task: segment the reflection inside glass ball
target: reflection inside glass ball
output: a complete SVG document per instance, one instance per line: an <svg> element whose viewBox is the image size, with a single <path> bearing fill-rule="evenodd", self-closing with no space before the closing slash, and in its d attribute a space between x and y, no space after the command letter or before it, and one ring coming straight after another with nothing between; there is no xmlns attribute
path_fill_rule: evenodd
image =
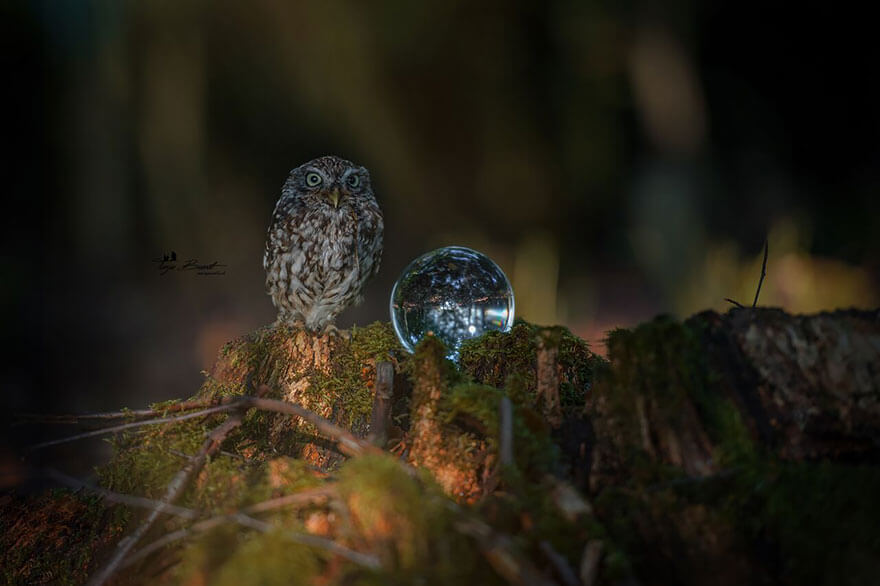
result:
<svg viewBox="0 0 880 586"><path fill-rule="evenodd" d="M464 340L477 337L490 330L508 331L514 320L514 295L509 282L499 267L485 255L465 247L452 246L438 249L421 256L408 265L395 284L392 291L390 305L392 324L403 346L411 352L422 337L429 334L437 336L450 350L449 358L456 358L461 344Z"/></svg>

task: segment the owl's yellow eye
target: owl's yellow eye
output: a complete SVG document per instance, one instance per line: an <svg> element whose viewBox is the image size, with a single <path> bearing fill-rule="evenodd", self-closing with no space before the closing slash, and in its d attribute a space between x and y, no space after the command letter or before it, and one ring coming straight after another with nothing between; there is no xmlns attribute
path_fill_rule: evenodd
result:
<svg viewBox="0 0 880 586"><path fill-rule="evenodd" d="M349 187L353 188L357 188L360 184L360 177L357 175L352 175L348 177L347 181L346 181Z"/></svg>
<svg viewBox="0 0 880 586"><path fill-rule="evenodd" d="M312 187L316 187L322 183L322 178L319 173L311 172L306 175L306 182L307 186Z"/></svg>

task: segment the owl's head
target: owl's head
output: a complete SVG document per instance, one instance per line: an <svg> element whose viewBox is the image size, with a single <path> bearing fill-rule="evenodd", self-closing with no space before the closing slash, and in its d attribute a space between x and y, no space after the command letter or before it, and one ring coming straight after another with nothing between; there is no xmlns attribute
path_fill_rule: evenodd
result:
<svg viewBox="0 0 880 586"><path fill-rule="evenodd" d="M327 205L334 209L342 208L350 202L363 197L372 197L369 173L366 168L336 156L323 156L312 160L292 170L283 188L284 196L297 197L311 205Z"/></svg>

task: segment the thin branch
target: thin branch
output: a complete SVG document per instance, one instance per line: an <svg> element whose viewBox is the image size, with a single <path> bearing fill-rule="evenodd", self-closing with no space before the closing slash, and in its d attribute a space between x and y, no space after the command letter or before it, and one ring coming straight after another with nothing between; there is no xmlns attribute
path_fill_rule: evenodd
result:
<svg viewBox="0 0 880 586"><path fill-rule="evenodd" d="M177 456L186 460L192 460L193 456L179 450L168 448L164 448L169 454Z"/></svg>
<svg viewBox="0 0 880 586"><path fill-rule="evenodd" d="M601 561L604 545L602 541L593 539L587 542L583 553L579 571L581 581L584 586L594 586L597 580L599 567Z"/></svg>
<svg viewBox="0 0 880 586"><path fill-rule="evenodd" d="M173 532L146 546L133 555L127 558L120 568L125 568L142 559L168 544L186 537L194 533L207 531L223 523L233 521L263 531L264 527L254 525L259 522L247 515L263 512L293 505L311 504L328 498L336 492L336 486L331 484L264 501L249 506L236 513L218 516L197 522L190 527ZM44 475L60 484L76 489L86 490L99 495L109 501L135 507L166 513L189 520L198 519L199 513L194 510L147 498L118 493L94 486L53 469L45 469ZM308 535L291 532L284 533L294 541L332 551L356 563L373 568L379 563L373 557L335 546L328 546L327 540Z"/></svg>
<svg viewBox="0 0 880 586"><path fill-rule="evenodd" d="M762 284L764 279L766 275L766 269L768 257L769 247L769 240L765 238L765 243L763 259L760 279L758 285L752 306L753 308L756 307Z"/></svg>
<svg viewBox="0 0 880 586"><path fill-rule="evenodd" d="M336 487L332 484L306 490L268 500L247 507L242 511L248 514L268 511L286 506L308 504L314 503L328 498L336 493Z"/></svg>
<svg viewBox="0 0 880 586"><path fill-rule="evenodd" d="M233 513L235 514L217 516L196 523L189 527L178 530L168 534L144 547L126 559L121 568L129 567L168 545L197 533L202 533L215 528L225 523L232 522L266 533L277 530L288 539L300 544L326 550L357 564L372 569L378 569L381 565L375 556L358 552L342 546L331 540L308 534L285 530L281 530L267 523L258 520L243 513Z"/></svg>
<svg viewBox="0 0 880 586"><path fill-rule="evenodd" d="M169 483L159 506L155 506L147 517L130 536L120 541L112 557L88 582L91 586L101 586L118 570L131 550L153 526L159 515L181 496L189 482L204 466L208 458L215 453L231 431L241 425L244 411L250 408L298 416L317 428L318 432L336 441L341 451L348 455L361 455L367 453L383 453L381 450L317 414L297 404L251 396L225 397L219 401L220 405L185 415L130 423L111 427L35 445L31 450L85 438L97 436L142 426L177 422L222 411L237 411L211 432L199 451ZM315 536L293 534L287 536L302 543L323 547L368 567L378 567L375 558L349 550L335 543ZM262 530L270 530L271 526L241 514L234 514L232 520ZM259 394L264 396L270 387L261 384Z"/></svg>
<svg viewBox="0 0 880 586"><path fill-rule="evenodd" d="M129 429L151 425L167 423L173 423L195 418L219 412L228 411L236 408L235 404L222 405L178 416L147 420L129 423L100 429L58 439L40 443L29 447L27 451L34 451L51 446L102 435L105 435Z"/></svg>
<svg viewBox="0 0 880 586"><path fill-rule="evenodd" d="M60 484L76 490L85 490L101 496L108 501L126 505L133 507L154 510L191 520L198 518L199 514L194 510L166 503L143 497L118 493L95 486L67 475L57 470L49 468L43 471L44 476Z"/></svg>
<svg viewBox="0 0 880 586"><path fill-rule="evenodd" d="M580 582L565 557L555 550L551 544L545 540L541 540L539 544L539 549L551 563L565 586L580 586Z"/></svg>
<svg viewBox="0 0 880 586"><path fill-rule="evenodd" d="M334 424L321 416L297 404L276 400L250 396L228 396L214 402L216 406L199 411L178 416L134 422L87 432L34 445L28 449L32 451L59 444L143 426L178 422L218 412L251 408L297 416L314 425L320 433L336 441L342 452L348 455L359 455L365 453L382 453L379 449L356 437L347 430ZM261 385L259 391L263 395L270 389L265 385Z"/></svg>
<svg viewBox="0 0 880 586"><path fill-rule="evenodd" d="M125 561L120 565L120 569L125 569L146 558L170 544L186 538L194 533L199 533L208 531L228 521L225 515L211 518L196 523L189 527L180 529L173 532L169 533L145 546L125 559Z"/></svg>
<svg viewBox="0 0 880 586"><path fill-rule="evenodd" d="M79 414L51 414L23 413L15 414L14 418L20 423L72 424L78 424L91 421L99 421L133 418L137 419L162 416L183 411L206 408L215 405L223 404L223 400L212 399L206 399L185 401L174 403L160 409L126 410L111 412L106 412Z"/></svg>
<svg viewBox="0 0 880 586"><path fill-rule="evenodd" d="M218 406L182 416L130 423L37 445L33 449L140 426L169 422L176 422L221 411L236 410L228 419L211 432L200 450L170 482L161 501L163 506L154 508L148 516L129 537L119 542L113 556L88 582L93 586L101 586L117 571L131 550L151 528L162 512L167 509L164 505L171 504L179 498L192 478L203 468L208 458L217 451L229 433L241 424L244 412L247 408L252 408L298 416L316 427L320 433L336 441L341 451L349 455L360 455L366 453L382 453L382 451L319 415L299 405L260 397L245 396L241 397L225 397ZM317 545L320 538L312 536L298 536L299 542ZM329 541L332 545L322 544L325 548L333 550L342 547ZM265 385L261 385L259 391L262 396L270 389ZM235 515L235 521L242 523L243 516ZM350 557L351 552L342 548L349 553L335 552ZM364 555L355 553L355 557ZM252 524L250 520L243 521Z"/></svg>
<svg viewBox="0 0 880 586"><path fill-rule="evenodd" d="M316 427L318 432L336 441L340 449L344 454L352 456L362 455L367 453L380 454L384 452L366 441L356 437L350 432L315 413L297 404L283 401L249 396L239 398L236 404L244 408L255 408L261 410L282 413L299 417ZM264 384L261 389L266 388Z"/></svg>
<svg viewBox="0 0 880 586"><path fill-rule="evenodd" d="M765 239L764 251L761 272L759 281L753 302L752 308L756 307L762 285L767 273L766 270L769 248L769 241ZM745 308L744 305L730 298L725 298L723 299L739 308Z"/></svg>
<svg viewBox="0 0 880 586"><path fill-rule="evenodd" d="M454 522L454 526L458 531L475 539L481 552L493 569L510 584L521 586L553 586L555 582L547 578L526 558L515 547L513 540L507 535L495 532L487 523L475 518L467 518L463 517Z"/></svg>
<svg viewBox="0 0 880 586"><path fill-rule="evenodd" d="M338 544L334 541L313 535L284 530L280 533L292 541L305 545L324 549L347 559L357 564L373 569L380 569L379 560L374 556L354 551ZM267 533L278 529L272 525L243 514L235 514L231 516L233 520L242 525Z"/></svg>
<svg viewBox="0 0 880 586"><path fill-rule="evenodd" d="M212 454L217 451L230 432L242 423L243 412L239 410L231 415L228 419L213 430L203 444L198 454L191 460L171 480L161 501L165 504L173 504L183 493L192 477L198 474ZM118 569L131 550L144 536L151 528L161 513L160 508L155 508L130 536L120 541L112 557L88 582L91 586L99 586L105 583Z"/></svg>

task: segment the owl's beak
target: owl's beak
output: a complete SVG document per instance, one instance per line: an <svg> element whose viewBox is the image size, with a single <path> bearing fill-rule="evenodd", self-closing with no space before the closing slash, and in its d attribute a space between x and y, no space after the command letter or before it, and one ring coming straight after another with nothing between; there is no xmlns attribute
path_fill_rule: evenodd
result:
<svg viewBox="0 0 880 586"><path fill-rule="evenodd" d="M339 201L340 197L339 188L334 188L328 195L329 200L333 203L334 208L338 208Z"/></svg>

